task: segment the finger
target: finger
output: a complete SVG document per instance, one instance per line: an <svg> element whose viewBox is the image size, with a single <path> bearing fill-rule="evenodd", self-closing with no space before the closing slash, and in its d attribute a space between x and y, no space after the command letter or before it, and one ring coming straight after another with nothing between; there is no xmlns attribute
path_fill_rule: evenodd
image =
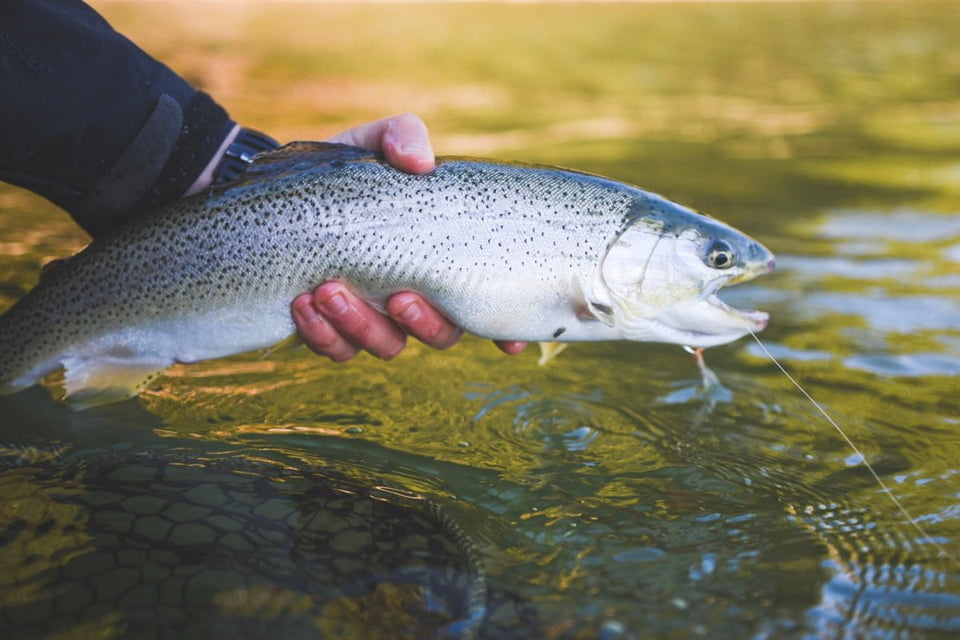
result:
<svg viewBox="0 0 960 640"><path fill-rule="evenodd" d="M463 332L426 302L423 298L413 292L402 292L390 297L387 306L387 311L400 328L429 346L439 349L446 349L458 343Z"/></svg>
<svg viewBox="0 0 960 640"><path fill-rule="evenodd" d="M426 173L432 171L435 167L435 158L425 123L417 116L410 114L405 114L389 119L387 129L381 139L381 149L388 162L396 168L412 173Z"/></svg>
<svg viewBox="0 0 960 640"><path fill-rule="evenodd" d="M339 282L329 282L320 286L314 293L312 298L313 306L348 343L366 350L375 356L385 359L391 359L400 353L405 346L406 336L390 319L380 313L356 296Z"/></svg>
<svg viewBox="0 0 960 640"><path fill-rule="evenodd" d="M518 341L495 341L495 344L505 353L509 355L515 355L520 353L526 348L527 344L526 342Z"/></svg>
<svg viewBox="0 0 960 640"><path fill-rule="evenodd" d="M336 362L344 362L354 357L360 349L344 339L340 334L318 311L314 306L313 295L308 293L297 297L291 305L292 315L299 334L304 343L314 352L320 355L325 356Z"/></svg>
<svg viewBox="0 0 960 640"><path fill-rule="evenodd" d="M425 173L435 169L435 160L427 128L420 118L412 114L402 114L358 126L334 136L329 141L358 146L375 152L382 153L389 163L399 169L412 173Z"/></svg>

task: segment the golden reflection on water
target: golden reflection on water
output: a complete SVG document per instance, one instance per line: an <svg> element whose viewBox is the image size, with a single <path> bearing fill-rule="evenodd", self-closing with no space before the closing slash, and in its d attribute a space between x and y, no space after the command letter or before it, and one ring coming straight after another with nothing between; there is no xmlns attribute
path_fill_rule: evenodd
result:
<svg viewBox="0 0 960 640"><path fill-rule="evenodd" d="M4 498L0 503L0 520L9 527L16 523L16 532L7 532L8 537L0 550L0 607L16 607L42 602L50 596L43 577L89 552L89 544L92 539L86 532L88 514L75 505L63 503L62 497L81 494L85 489L80 478L70 478L55 484L38 480L36 470L29 468L5 470L0 479L0 489ZM42 457L33 459L33 464L44 461Z"/></svg>

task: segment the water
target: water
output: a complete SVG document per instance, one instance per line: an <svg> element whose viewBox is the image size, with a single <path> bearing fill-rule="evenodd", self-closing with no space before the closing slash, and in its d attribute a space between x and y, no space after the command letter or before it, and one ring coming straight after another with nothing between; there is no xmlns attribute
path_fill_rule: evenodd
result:
<svg viewBox="0 0 960 640"><path fill-rule="evenodd" d="M438 151L561 164L625 179L720 217L756 237L778 254L778 271L723 294L732 304L770 311L767 347L841 424L931 539L918 535L842 440L749 339L708 351L705 358L723 386L705 393L694 359L676 347L634 344L574 345L544 368L532 351L510 359L476 338L442 354L414 344L394 362L326 363L302 351L248 355L171 370L136 401L72 414L38 388L0 403L0 628L3 636L134 636L149 628L173 636L374 636L585 637L838 638L951 637L960 631L960 568L933 544L960 555L960 268L959 8L952 2L841 3L662 5L348 5L107 3L102 8L115 25L224 102L236 117L284 139L323 137L351 123L412 109L429 121ZM86 240L65 216L23 192L0 190L0 308L34 285L41 263L81 247Z"/></svg>

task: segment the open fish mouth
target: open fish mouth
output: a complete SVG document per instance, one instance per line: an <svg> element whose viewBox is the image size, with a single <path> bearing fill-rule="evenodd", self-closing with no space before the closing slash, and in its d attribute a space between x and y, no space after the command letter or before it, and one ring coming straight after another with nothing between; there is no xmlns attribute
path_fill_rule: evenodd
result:
<svg viewBox="0 0 960 640"><path fill-rule="evenodd" d="M759 333L767 327L770 317L766 312L750 309L737 309L724 302L717 294L722 287L738 284L768 272L773 268L772 254L767 254L738 273L721 276L700 285L698 290L692 295L684 296L682 291L672 292L669 285L660 293L666 297L674 295L674 301L663 306L653 313L644 313L642 305L638 306L639 313L630 308L629 302L619 305L624 337L631 340L654 341L676 344L697 348L713 347L731 342L751 333Z"/></svg>
<svg viewBox="0 0 960 640"><path fill-rule="evenodd" d="M706 303L718 309L732 318L740 322L747 328L754 332L759 332L766 328L769 321L769 314L758 310L743 310L732 307L718 297L717 291L724 286L733 286L740 283L751 280L759 276L773 271L775 267L775 261L772 255L768 253L769 258L752 269L733 279L727 280L720 280L709 290L704 298Z"/></svg>
<svg viewBox="0 0 960 640"><path fill-rule="evenodd" d="M741 310L728 305L716 295L717 286L714 290L693 300L678 304L653 317L638 318L635 322L635 334L645 336L640 339L648 339L651 334L655 336L657 341L683 345L695 348L717 346L731 342L749 333L759 333L767 327L769 316L766 312L755 310ZM627 333L628 339L637 339Z"/></svg>

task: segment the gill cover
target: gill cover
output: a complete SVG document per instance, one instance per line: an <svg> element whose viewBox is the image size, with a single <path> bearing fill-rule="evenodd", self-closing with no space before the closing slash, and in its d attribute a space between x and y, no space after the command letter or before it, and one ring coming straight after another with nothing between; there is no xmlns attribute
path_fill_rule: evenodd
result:
<svg viewBox="0 0 960 640"><path fill-rule="evenodd" d="M604 323L624 330L656 312L659 297L644 295L644 283L651 278L663 278L671 275L664 272L661 260L655 258L662 239L662 223L652 220L640 219L629 225L609 244L601 262L593 289L594 295L587 299L588 309ZM635 330L625 337L636 340L648 339L640 336Z"/></svg>

